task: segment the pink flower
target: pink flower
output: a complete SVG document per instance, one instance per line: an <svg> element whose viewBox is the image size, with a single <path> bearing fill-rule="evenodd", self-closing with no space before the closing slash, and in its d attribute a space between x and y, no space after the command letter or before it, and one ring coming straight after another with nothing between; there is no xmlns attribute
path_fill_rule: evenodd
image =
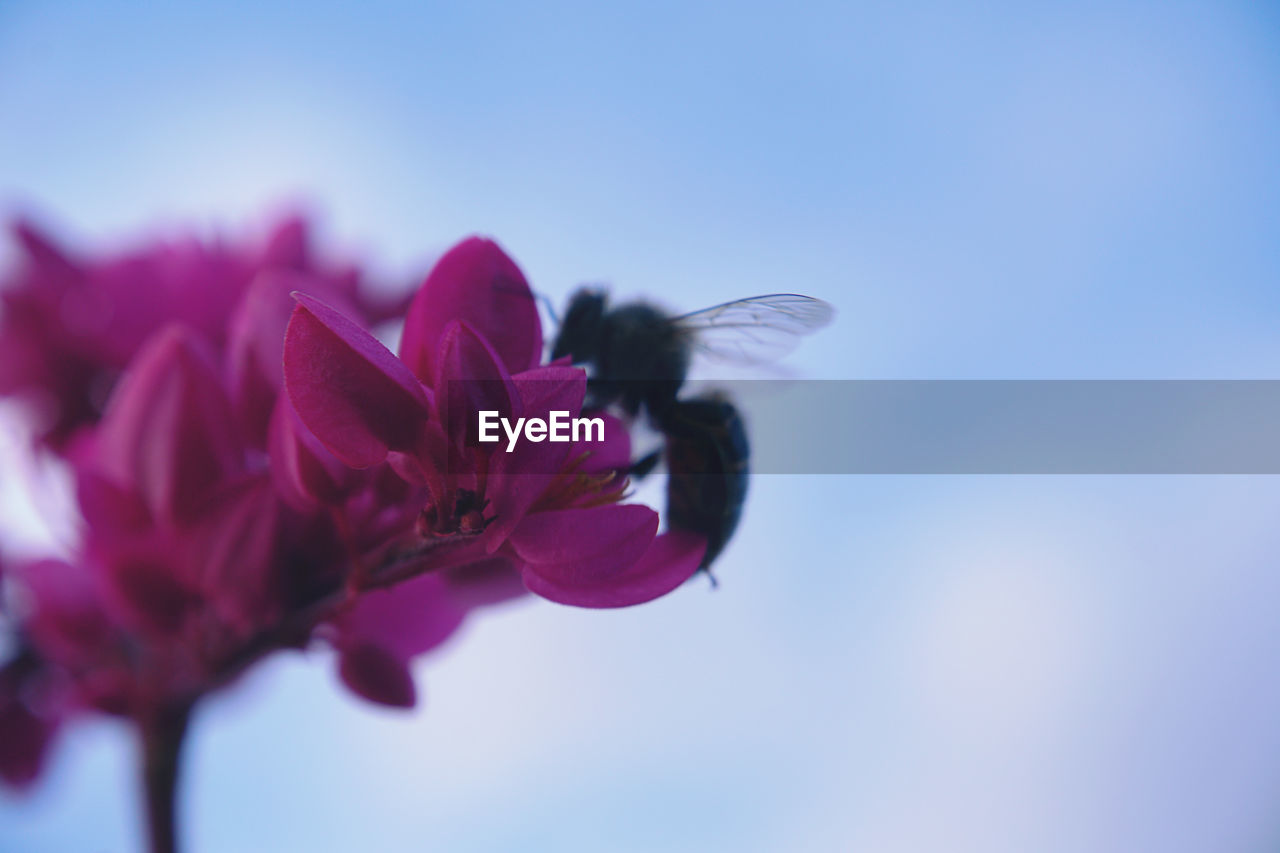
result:
<svg viewBox="0 0 1280 853"><path fill-rule="evenodd" d="M697 570L706 542L687 533L658 533L658 513L624 499L631 450L626 425L604 413L603 441L479 443L478 413L491 410L510 420L582 413L585 373L564 363L541 364L544 340L534 300L522 272L492 241L468 238L442 257L407 306L375 303L359 287L356 272L329 269L313 261L302 220L290 220L257 251L187 240L105 259L78 258L23 224L17 229L25 261L8 283L0 329L0 393L40 398L47 410L40 437L73 472L84 529L70 557L3 564L4 588L20 591L6 617L18 627L17 653L0 668L0 779L21 786L35 778L61 725L91 711L129 718L159 755L173 749L190 706L269 654L325 639L336 653L338 676L353 693L385 705L410 708L419 700L411 663L454 636L473 609L532 591L555 602L586 607L624 607L673 591ZM399 357L365 329L407 311Z"/></svg>
<svg viewBox="0 0 1280 853"><path fill-rule="evenodd" d="M374 321L388 318L400 306L371 301L360 287L358 271L348 268L331 269L317 262L310 249L306 222L298 217L280 222L260 249L188 238L153 244L139 250L107 257L90 257L67 251L28 222L17 222L13 230L20 252L20 262L3 284L3 317L0 321L0 394L23 397L37 418L39 435L48 447L59 450L79 428L96 422L116 380L147 339L166 323L182 323L220 353L232 336L242 338L245 318L229 323L244 294L261 276L292 276L308 282L308 289L354 306ZM241 365L243 371L273 369L270 360Z"/></svg>
<svg viewBox="0 0 1280 853"><path fill-rule="evenodd" d="M80 447L76 461L87 528L83 561L97 577L110 618L157 651L151 662L147 696L129 698L134 707L196 695L220 678L240 646L298 610L353 583L350 602L340 603L333 621L345 681L366 698L397 705L412 704L414 694L406 667L409 658L431 648L459 627L467 607L453 601L441 578L424 585L412 580L396 587L394 607L415 609L416 618L387 619L386 593L370 591L364 601L355 573L362 557L412 527L411 490L389 473L334 471L324 489L314 490L319 474L306 476L306 465L332 469L336 463L300 428L271 442L280 464L269 463L234 420L225 382L210 354L191 331L173 325L160 332L140 352L112 400L92 442ZM400 663L399 681L389 688L377 679L388 659ZM281 401L273 418L276 434L288 430L292 411ZM398 625L404 636L388 636L389 625ZM309 626L292 642L306 642Z"/></svg>
<svg viewBox="0 0 1280 853"><path fill-rule="evenodd" d="M625 430L614 428L603 445L520 442L513 451L474 441L479 410L497 411L505 418L548 417L552 410L580 414L585 393L585 372L562 364L540 366L542 336L534 299L521 272L495 243L471 237L443 256L413 299L398 358L350 318L321 301L300 293L284 344L285 385L298 416L325 448L348 466L361 469L387 462L406 482L425 487L428 499L418 520L424 538L449 540L467 560L499 555L509 561L531 591L557 602L589 607L615 607L641 603L669 592L694 574L704 546L696 536L657 533L658 515L646 506L620 503L627 454Z"/></svg>
<svg viewBox="0 0 1280 853"><path fill-rule="evenodd" d="M99 427L76 447L74 458L86 531L74 568L89 577L105 622L134 650L120 661L98 660L110 643L55 656L50 638L34 635L42 650L74 672L122 667L125 681L116 712L139 716L150 708L199 696L220 674L221 666L246 639L276 622L296 598L296 581L291 572L292 530L301 519L290 518L261 459L238 433L219 366L194 331L169 325L144 345L112 398ZM27 580L38 606L54 597L58 588L33 576ZM318 573L334 570L322 562L312 569Z"/></svg>

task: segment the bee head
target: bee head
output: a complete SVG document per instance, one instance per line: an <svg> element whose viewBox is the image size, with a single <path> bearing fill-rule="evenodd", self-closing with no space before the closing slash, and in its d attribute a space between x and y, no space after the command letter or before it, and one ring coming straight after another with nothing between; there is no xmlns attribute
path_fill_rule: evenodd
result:
<svg viewBox="0 0 1280 853"><path fill-rule="evenodd" d="M606 295L602 290L591 288L581 288L571 298L554 342L551 355L553 360L570 355L575 363L591 361L597 355L606 306Z"/></svg>

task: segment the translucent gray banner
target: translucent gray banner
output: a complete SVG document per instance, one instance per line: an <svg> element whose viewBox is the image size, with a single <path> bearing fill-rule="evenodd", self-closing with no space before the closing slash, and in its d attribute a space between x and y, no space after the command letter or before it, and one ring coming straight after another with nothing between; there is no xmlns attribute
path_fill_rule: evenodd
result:
<svg viewBox="0 0 1280 853"><path fill-rule="evenodd" d="M731 403L742 418L750 446L750 471L768 474L1280 474L1280 380L1030 380L753 380L686 384L678 397L682 402L715 395ZM682 453L681 469L688 473L721 473L736 449L718 459L712 447L733 445L733 429L710 423L705 433L695 432L694 451ZM506 392L483 382L460 382L454 390L473 401L466 407L493 408ZM648 399L645 386L625 382L612 385L610 394ZM491 422L487 446L500 452L508 446L507 435ZM674 417L666 428L690 430L690 417ZM535 383L523 383L524 395L542 396ZM550 427L534 437L519 440L552 440ZM526 463L527 473L556 473L536 470L537 458ZM568 441L568 425L562 424L561 440ZM469 435L467 443L476 446L477 435Z"/></svg>
<svg viewBox="0 0 1280 853"><path fill-rule="evenodd" d="M719 383L689 393L718 389L742 409L752 444L753 473L837 474L1280 474L1280 381L1096 381L921 381L750 381Z"/></svg>

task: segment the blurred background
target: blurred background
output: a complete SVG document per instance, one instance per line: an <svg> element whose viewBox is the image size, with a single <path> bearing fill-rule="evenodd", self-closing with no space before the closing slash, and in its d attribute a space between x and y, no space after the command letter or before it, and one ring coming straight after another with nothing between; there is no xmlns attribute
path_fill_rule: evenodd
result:
<svg viewBox="0 0 1280 853"><path fill-rule="evenodd" d="M0 200L6 213L31 212L84 246L113 246L162 228L249 229L285 205L320 211L327 244L369 263L389 281L418 277L437 253L472 231L494 235L557 303L579 282L598 281L687 310L754 293L799 290L834 302L840 317L788 360L793 375L824 378L1280 378L1280 18L1271 4L1153 2L833 5L514 3L244 3L201 9L126 2L2 3L0 7ZM338 689L327 655L282 655L203 709L193 736L181 802L191 851L1005 851L1271 851L1280 844L1280 483L1272 477L762 477L755 479L741 530L719 564L716 593L699 581L652 605L619 612L578 611L531 599L479 617L422 667L426 703L410 714L372 710ZM123 726L98 722L74 728L31 795L0 797L0 851L131 851L140 845L131 746ZM0 529L34 553L54 536L21 493L16 432L5 431Z"/></svg>

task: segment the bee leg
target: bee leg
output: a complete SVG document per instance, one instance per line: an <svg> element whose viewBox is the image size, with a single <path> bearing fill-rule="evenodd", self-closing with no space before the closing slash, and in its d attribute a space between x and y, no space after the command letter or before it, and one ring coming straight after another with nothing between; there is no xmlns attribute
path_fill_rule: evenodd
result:
<svg viewBox="0 0 1280 853"><path fill-rule="evenodd" d="M710 586L711 590L718 590L719 586L718 580L708 567L704 566L699 570L705 573L710 582Z"/></svg>
<svg viewBox="0 0 1280 853"><path fill-rule="evenodd" d="M619 390L617 382L590 376L587 380L587 392L583 407L585 409L605 409L619 397Z"/></svg>
<svg viewBox="0 0 1280 853"><path fill-rule="evenodd" d="M541 305L551 318L555 326L560 327L562 324L554 305L548 296L545 293L537 292L534 295L537 302Z"/></svg>
<svg viewBox="0 0 1280 853"><path fill-rule="evenodd" d="M661 459L662 450L655 450L633 463L628 469L628 475L637 481L642 479L653 471Z"/></svg>

